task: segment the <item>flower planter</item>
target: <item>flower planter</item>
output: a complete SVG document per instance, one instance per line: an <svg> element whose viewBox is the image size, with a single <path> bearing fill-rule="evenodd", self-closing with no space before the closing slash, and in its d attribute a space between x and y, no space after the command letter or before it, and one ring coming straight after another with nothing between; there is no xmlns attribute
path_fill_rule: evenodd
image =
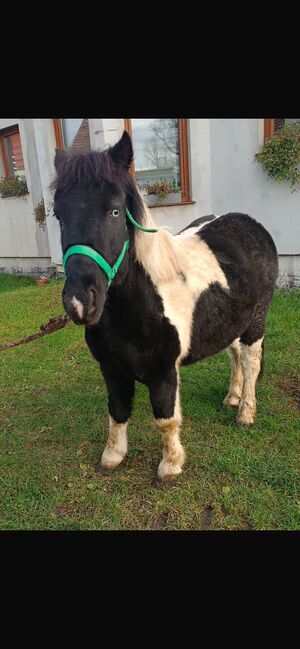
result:
<svg viewBox="0 0 300 649"><path fill-rule="evenodd" d="M157 194L147 194L145 198L146 198L146 201L149 206L154 205L175 204L179 204L181 201L181 193L179 192L171 192L162 198Z"/></svg>
<svg viewBox="0 0 300 649"><path fill-rule="evenodd" d="M25 177L21 176L9 176L5 178L3 176L0 180L0 195L2 198L11 197L15 197L24 196L28 193L28 189Z"/></svg>

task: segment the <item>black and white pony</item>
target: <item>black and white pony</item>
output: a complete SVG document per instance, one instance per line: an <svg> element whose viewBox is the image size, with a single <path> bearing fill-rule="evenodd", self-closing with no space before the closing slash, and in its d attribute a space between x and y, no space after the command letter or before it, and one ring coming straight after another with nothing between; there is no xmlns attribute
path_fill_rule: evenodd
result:
<svg viewBox="0 0 300 649"><path fill-rule="evenodd" d="M61 150L56 151L55 213L60 223L66 275L62 297L65 309L75 323L85 325L85 338L90 351L99 363L108 390L109 429L108 440L100 462L100 471L112 470L121 463L127 453L127 428L132 409L135 381L148 385L153 412L163 440L163 458L158 467L158 478L163 481L182 472L185 456L179 435L181 420L179 385L179 367L203 359L224 349L228 350L232 367L229 391L223 402L225 406L238 406L237 422L247 426L253 423L256 411L255 385L262 366L262 351L266 314L273 295L278 269L278 259L274 242L263 226L247 215L236 213L200 218L175 236L156 226L129 172L133 151L130 137L125 131L120 141L114 146L102 152L91 152L74 155Z"/></svg>

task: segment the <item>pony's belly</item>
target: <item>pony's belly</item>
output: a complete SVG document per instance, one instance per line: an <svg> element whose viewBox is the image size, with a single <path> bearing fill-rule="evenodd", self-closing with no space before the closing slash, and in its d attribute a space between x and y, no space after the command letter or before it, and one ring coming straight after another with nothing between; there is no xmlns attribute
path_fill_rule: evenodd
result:
<svg viewBox="0 0 300 649"><path fill-rule="evenodd" d="M189 351L181 360L182 365L189 364L213 355L225 349L237 338L239 338L248 326L251 320L255 306L254 303L246 306L238 300L233 298L227 293L216 283L201 295L194 309Z"/></svg>

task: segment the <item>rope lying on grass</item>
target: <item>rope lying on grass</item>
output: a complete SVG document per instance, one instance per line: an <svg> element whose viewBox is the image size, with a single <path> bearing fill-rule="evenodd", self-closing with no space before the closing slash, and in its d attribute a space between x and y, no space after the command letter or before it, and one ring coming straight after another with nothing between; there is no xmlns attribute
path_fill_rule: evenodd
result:
<svg viewBox="0 0 300 649"><path fill-rule="evenodd" d="M70 316L65 315L63 316L57 316L49 319L47 323L40 325L40 332L31 335L17 340L18 341L11 342L4 344L0 344L0 351L18 346L19 345L30 342L47 334L53 333L59 329L64 327L71 322Z"/></svg>

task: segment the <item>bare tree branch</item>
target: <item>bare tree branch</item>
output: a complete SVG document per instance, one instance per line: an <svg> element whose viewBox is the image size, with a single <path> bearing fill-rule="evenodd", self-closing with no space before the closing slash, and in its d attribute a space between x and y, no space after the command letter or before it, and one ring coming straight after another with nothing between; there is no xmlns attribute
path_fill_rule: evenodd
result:
<svg viewBox="0 0 300 649"><path fill-rule="evenodd" d="M176 135L175 126L176 120L172 119L160 119L151 125L151 129L156 137L162 142L165 148L175 155L179 156L178 138L176 137L174 143L174 134Z"/></svg>
<svg viewBox="0 0 300 649"><path fill-rule="evenodd" d="M146 141L144 149L148 160L151 164L152 162L156 168L160 168L162 165L162 158L160 152L160 146L158 140L157 142L157 138L154 137Z"/></svg>

